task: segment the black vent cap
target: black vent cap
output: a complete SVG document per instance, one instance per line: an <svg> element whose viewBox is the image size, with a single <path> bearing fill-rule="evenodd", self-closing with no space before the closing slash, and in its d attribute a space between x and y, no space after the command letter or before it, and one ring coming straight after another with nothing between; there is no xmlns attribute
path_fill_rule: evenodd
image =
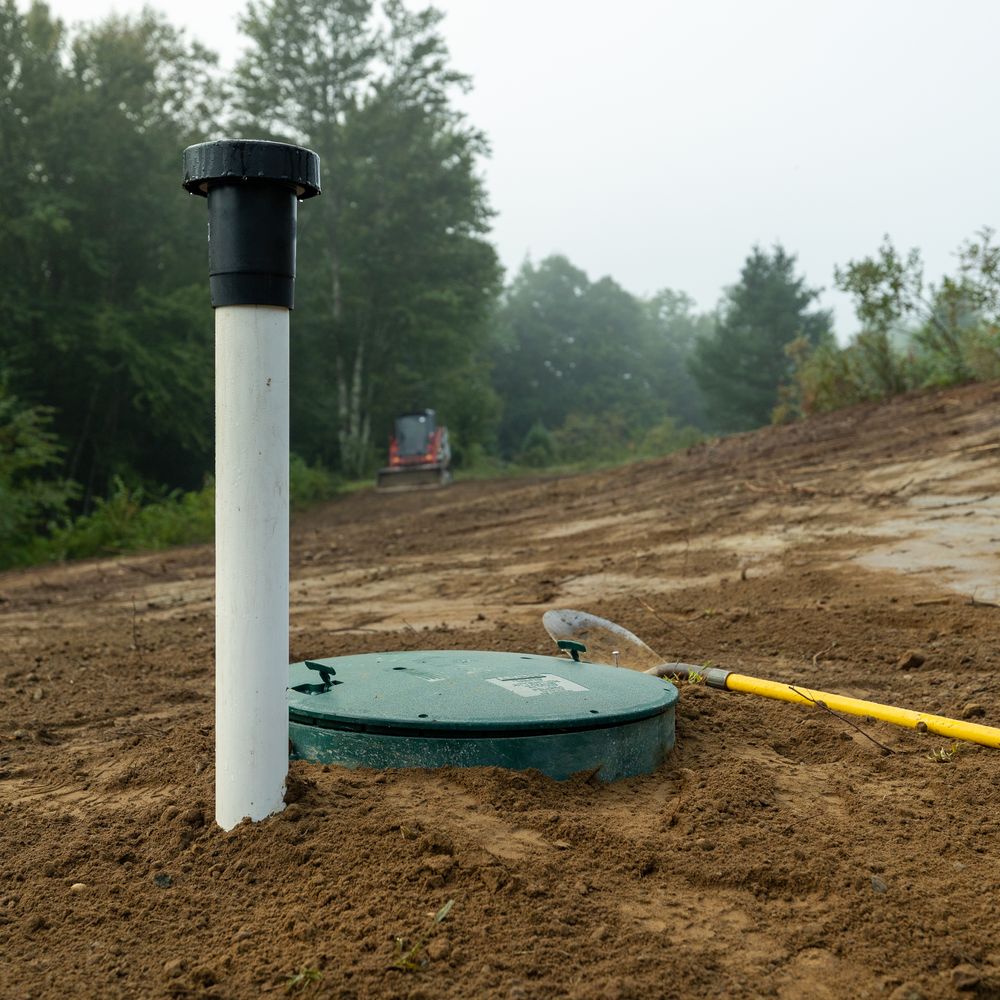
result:
<svg viewBox="0 0 1000 1000"><path fill-rule="evenodd" d="M295 191L297 198L303 200L320 194L320 158L315 152L298 146L265 140L234 139L205 142L188 147L183 154L184 177L183 187L192 194L207 196L210 187L223 184L249 182L268 182L286 185Z"/></svg>

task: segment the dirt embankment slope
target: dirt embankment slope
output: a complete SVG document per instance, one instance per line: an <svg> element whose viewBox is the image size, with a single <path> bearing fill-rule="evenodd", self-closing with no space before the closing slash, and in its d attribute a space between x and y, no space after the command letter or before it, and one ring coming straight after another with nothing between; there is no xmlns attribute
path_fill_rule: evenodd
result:
<svg viewBox="0 0 1000 1000"><path fill-rule="evenodd" d="M212 552L209 547L0 575L0 997L250 997L267 995L419 998L1000 997L1000 752L862 721L861 730L827 713L685 685L680 692L677 747L658 774L608 785L491 770L366 773L294 764L288 809L269 821L223 834L212 824ZM579 607L622 622L671 659L724 664L757 675L999 725L1000 387L976 386L923 395L714 443L656 462L575 478L459 485L433 494L349 497L299 519L293 530L291 659L413 647L551 651L539 618L548 607ZM397 939L426 935L412 971L394 969ZM431 929L431 918L451 898L448 918Z"/></svg>

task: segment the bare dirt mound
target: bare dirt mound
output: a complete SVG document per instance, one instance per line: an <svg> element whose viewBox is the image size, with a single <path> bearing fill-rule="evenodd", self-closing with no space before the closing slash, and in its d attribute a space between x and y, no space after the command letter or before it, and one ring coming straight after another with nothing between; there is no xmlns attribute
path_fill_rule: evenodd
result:
<svg viewBox="0 0 1000 1000"><path fill-rule="evenodd" d="M0 997L55 997L620 997L1000 997L1000 752L860 720L861 730L827 713L682 684L676 749L657 774L610 785L487 769L373 773L295 763L285 813L223 834L212 822L212 549L205 548L0 575ZM1000 387L926 394L711 444L656 462L575 478L459 485L433 494L351 496L299 519L293 530L291 660L374 650L465 647L551 653L539 619L548 607L575 607L618 620L671 659L726 665L752 674L999 725ZM449 899L454 907L439 924L432 919Z"/></svg>

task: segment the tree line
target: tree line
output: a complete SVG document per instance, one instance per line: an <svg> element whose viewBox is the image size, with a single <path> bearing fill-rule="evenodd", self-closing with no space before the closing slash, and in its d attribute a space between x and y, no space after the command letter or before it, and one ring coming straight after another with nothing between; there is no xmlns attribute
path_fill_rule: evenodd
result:
<svg viewBox="0 0 1000 1000"><path fill-rule="evenodd" d="M901 257L888 241L876 255L846 265L835 280L856 297L862 332L846 349L834 342L831 320L783 247L755 248L716 308L706 313L678 289L637 298L608 277L593 280L564 256L526 263L505 282L489 233L493 214L479 169L489 141L455 104L470 81L450 64L438 12L390 0L256 0L240 20L246 49L234 72L222 78L216 56L152 10L68 29L40 2L21 12L12 0L0 0L0 317L0 566L50 553L80 554L112 547L120 524L142 522L141 543L184 538L182 511L210 531L210 509L201 492L212 470L213 354L206 272L204 211L179 186L183 146L225 133L306 144L321 155L324 193L300 218L297 306L291 346L293 482L302 496L323 496L328 475L365 477L382 458L393 415L412 408L435 407L449 426L459 464L541 466L664 453L703 434L740 431L878 393L947 378L987 377L996 365L997 253L989 235L965 248L960 273L939 288L925 288L918 256Z"/></svg>

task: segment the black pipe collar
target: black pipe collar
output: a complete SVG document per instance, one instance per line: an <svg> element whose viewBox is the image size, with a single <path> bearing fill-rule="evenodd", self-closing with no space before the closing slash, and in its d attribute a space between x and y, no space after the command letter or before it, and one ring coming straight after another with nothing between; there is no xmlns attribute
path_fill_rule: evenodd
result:
<svg viewBox="0 0 1000 1000"><path fill-rule="evenodd" d="M183 153L184 176L183 185L190 193L207 197L209 212L209 260L211 300L213 307L248 304L293 307L296 254L297 202L320 194L320 162L317 153L299 146L260 140L221 140L190 146Z"/></svg>

